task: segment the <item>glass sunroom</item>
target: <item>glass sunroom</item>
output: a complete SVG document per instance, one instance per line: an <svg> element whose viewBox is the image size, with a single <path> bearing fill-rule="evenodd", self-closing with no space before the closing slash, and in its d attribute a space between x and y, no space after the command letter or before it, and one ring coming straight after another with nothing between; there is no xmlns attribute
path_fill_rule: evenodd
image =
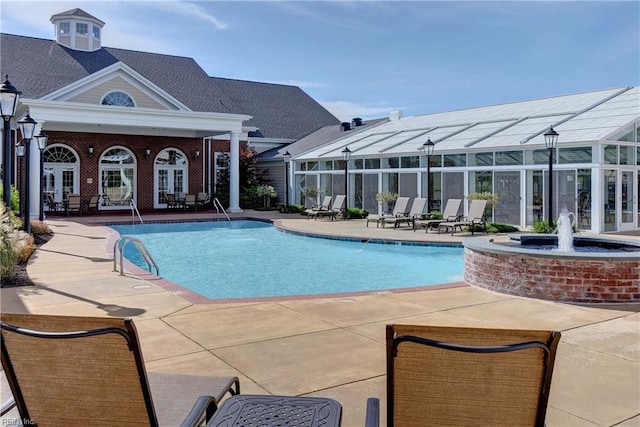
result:
<svg viewBox="0 0 640 427"><path fill-rule="evenodd" d="M625 87L536 100L403 118L398 114L391 115L390 120L366 129L346 131L339 137L293 157L292 193L299 204L311 203L305 190L312 188L320 190L318 196L344 194L345 166L341 151L348 147L351 153L346 170L348 175L348 206L361 208L376 213L382 209L375 196L380 192L395 192L408 197L426 197L429 188L430 211L439 210L449 198L462 198L473 192L492 192L499 196L500 202L489 214L491 221L529 228L538 220L548 220L549 151L545 145L544 134L552 127L560 134L552 159L552 214L554 221L564 206L575 215L577 226L582 230L597 233L639 229L640 143L640 90L636 87ZM427 159L421 147L429 139L435 143L427 177ZM460 214L464 214L468 204L463 203Z"/></svg>

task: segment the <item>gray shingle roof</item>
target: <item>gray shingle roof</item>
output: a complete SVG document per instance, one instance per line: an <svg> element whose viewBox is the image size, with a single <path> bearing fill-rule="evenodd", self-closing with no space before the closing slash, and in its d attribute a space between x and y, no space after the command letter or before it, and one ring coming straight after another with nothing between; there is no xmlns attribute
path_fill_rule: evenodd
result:
<svg viewBox="0 0 640 427"><path fill-rule="evenodd" d="M86 18L94 20L104 25L104 22L93 16L81 9L77 8L71 10L53 15L50 20L53 21L57 18L74 17Z"/></svg>
<svg viewBox="0 0 640 427"><path fill-rule="evenodd" d="M339 122L336 118L298 87L238 80L212 78L191 58L105 47L93 52L76 51L62 46L52 40L5 34L1 34L0 45L0 75L8 74L12 84L23 92L23 98L39 98L121 61L194 111L246 114L255 116L249 124L260 128L257 136L276 138L298 139L323 126Z"/></svg>
<svg viewBox="0 0 640 427"><path fill-rule="evenodd" d="M338 119L321 106L300 88L295 86L219 78L212 78L216 86L222 90L240 110L236 111L251 115L254 117L246 124L260 128L253 136L286 138L296 140L302 138L321 127L339 123Z"/></svg>

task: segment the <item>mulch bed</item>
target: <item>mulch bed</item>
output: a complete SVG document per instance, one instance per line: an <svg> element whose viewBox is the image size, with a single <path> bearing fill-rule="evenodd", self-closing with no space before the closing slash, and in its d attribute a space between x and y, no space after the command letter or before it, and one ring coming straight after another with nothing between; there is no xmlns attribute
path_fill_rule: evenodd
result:
<svg viewBox="0 0 640 427"><path fill-rule="evenodd" d="M0 288L7 288L29 286L34 285L27 272L27 264L28 260L26 260L17 264L13 272L2 280L0 284ZM36 245L36 249L45 244L53 237L53 234L38 234L34 236L34 241Z"/></svg>

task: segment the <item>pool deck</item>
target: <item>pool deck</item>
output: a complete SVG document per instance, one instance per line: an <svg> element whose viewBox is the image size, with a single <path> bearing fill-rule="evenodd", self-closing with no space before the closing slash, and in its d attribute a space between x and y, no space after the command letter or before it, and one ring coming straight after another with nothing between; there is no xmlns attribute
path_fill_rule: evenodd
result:
<svg viewBox="0 0 640 427"><path fill-rule="evenodd" d="M112 271L113 264L108 246L114 239L105 223L131 222L131 216L53 217L47 220L56 236L32 256L27 271L37 285L30 287L0 289L2 312L133 317L141 337L141 343L148 371L214 375L238 375L243 393L333 397L343 405L343 426L364 426L366 399L371 396L381 397L381 425L385 425L385 356L384 325L388 323L408 323L505 328L555 329L562 332L553 379L546 426L640 426L640 304L595 306L572 305L517 297L494 293L459 283L427 290L395 291L293 299L249 300L195 304L181 297L178 292L157 285L159 279L129 272L124 277ZM308 220L303 216L251 211L230 216L275 219L280 227L301 232L350 237L366 240L377 238L439 242L459 242L470 233L442 234L402 229L366 227L364 220ZM143 215L144 221L209 219L216 216L210 212ZM326 279L358 266L346 264L327 266ZM283 266L282 273L294 280L305 280ZM0 420L3 425L16 416L15 409ZM637 234L615 237L638 239Z"/></svg>

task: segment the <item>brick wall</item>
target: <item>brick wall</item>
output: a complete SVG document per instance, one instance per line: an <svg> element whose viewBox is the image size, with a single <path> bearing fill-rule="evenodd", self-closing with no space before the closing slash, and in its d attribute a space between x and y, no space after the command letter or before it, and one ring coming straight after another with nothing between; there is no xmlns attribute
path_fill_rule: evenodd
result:
<svg viewBox="0 0 640 427"><path fill-rule="evenodd" d="M49 136L48 145L55 144L64 144L76 151L80 157L79 179L81 196L87 198L94 194L100 194L99 181L99 160L102 154L111 147L122 146L132 151L136 157L137 169L136 202L140 210L146 210L153 209L153 188L154 190L153 162L156 155L165 148L176 148L184 152L189 159L189 180L188 187L190 193L197 193L203 190L203 169L202 158L194 160L193 156L196 150L200 150L202 156L202 138L178 138L170 137L68 132L52 131L46 130ZM229 142L214 140L212 144L212 151L229 152ZM88 155L88 149L91 145L94 149L94 154ZM146 148L151 148L151 154L146 158L145 153Z"/></svg>
<svg viewBox="0 0 640 427"><path fill-rule="evenodd" d="M640 260L617 261L603 260L582 260L576 257L562 258L535 257L521 254L500 254L480 252L465 248L465 281L470 284L493 291L526 297L557 301L592 303L617 303L640 302Z"/></svg>

